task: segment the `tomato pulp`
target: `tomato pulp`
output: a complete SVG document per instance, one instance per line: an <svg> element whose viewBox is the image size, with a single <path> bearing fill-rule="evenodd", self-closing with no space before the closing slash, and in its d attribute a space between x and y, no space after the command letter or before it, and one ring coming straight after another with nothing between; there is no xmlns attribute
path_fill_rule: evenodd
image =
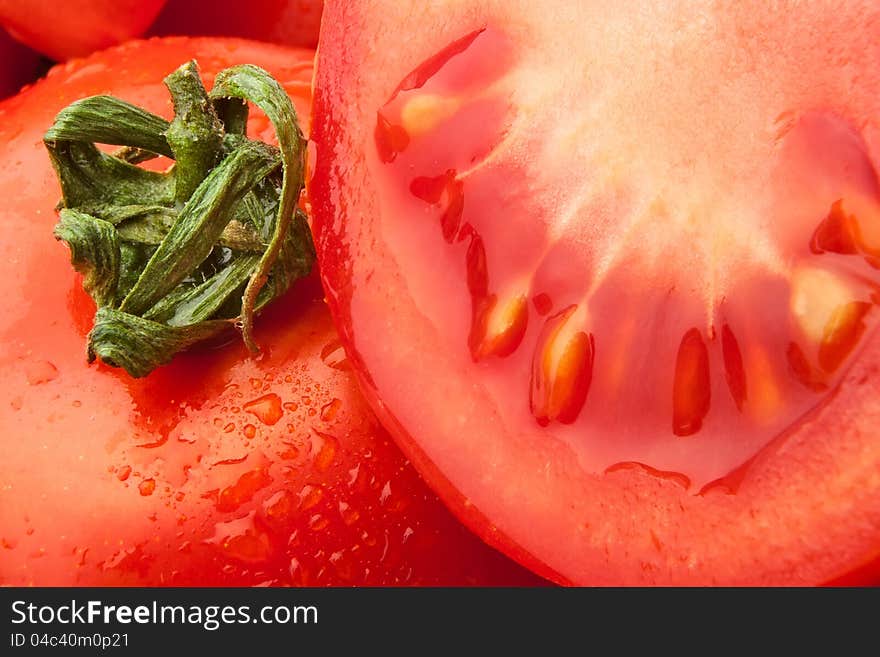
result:
<svg viewBox="0 0 880 657"><path fill-rule="evenodd" d="M880 191L875 164L880 153L880 11L873 2L854 2L833 10L828 6L637 2L606 8L599 3L447 2L414 15L382 0L354 7L332 1L326 5L312 119L316 155L310 185L318 250L330 306L368 398L407 453L456 513L492 543L559 582L820 584L874 559L880 549L880 436L880 345L875 337L880 301Z"/></svg>
<svg viewBox="0 0 880 657"><path fill-rule="evenodd" d="M361 399L331 321L316 277L302 282L265 312L257 322L257 339L264 351L252 359L239 340L179 355L172 363L137 381L103 364L88 365L84 345L96 309L72 269L68 249L51 237L60 191L41 140L57 112L77 98L108 92L169 118L173 109L162 78L192 57L198 61L208 88L219 69L248 62L267 69L283 84L303 118L308 116L314 52L232 39L169 39L130 43L53 69L46 79L0 105L0 144L7 164L0 176L0 190L7 200L0 209L0 222L5 234L0 261L7 305L0 321L0 436L4 456L0 469L0 585L259 585L534 584L540 580L489 548L456 521L417 476ZM253 110L249 126L251 135L269 141L275 136L264 114Z"/></svg>

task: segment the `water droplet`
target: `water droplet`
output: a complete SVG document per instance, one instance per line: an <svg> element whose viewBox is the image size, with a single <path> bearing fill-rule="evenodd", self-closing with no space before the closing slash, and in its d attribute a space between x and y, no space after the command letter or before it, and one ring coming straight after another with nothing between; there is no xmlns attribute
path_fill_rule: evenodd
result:
<svg viewBox="0 0 880 657"><path fill-rule="evenodd" d="M346 370L350 368L345 352L339 339L332 341L323 347L321 354L322 361L329 367L340 370Z"/></svg>
<svg viewBox="0 0 880 657"><path fill-rule="evenodd" d="M256 416L263 424L270 425L274 425L280 420L283 415L282 404L281 398L275 393L270 393L249 402L244 405L244 410Z"/></svg>
<svg viewBox="0 0 880 657"><path fill-rule="evenodd" d="M360 519L360 513L345 502L340 502L338 506L339 512L344 522L348 527L354 524Z"/></svg>
<svg viewBox="0 0 880 657"><path fill-rule="evenodd" d="M25 366L25 372L29 385L36 385L43 384L54 380L58 375L58 371L53 363L46 361L37 361L29 363Z"/></svg>
<svg viewBox="0 0 880 657"><path fill-rule="evenodd" d="M281 490L276 493L263 502L264 515L270 520L281 522L285 521L290 515L294 509L294 498L287 490Z"/></svg>
<svg viewBox="0 0 880 657"><path fill-rule="evenodd" d="M256 512L252 511L246 515L230 521L216 523L214 536L204 542L214 545L228 556L247 563L258 563L266 561L271 555L273 551L271 541L268 535L255 521Z"/></svg>
<svg viewBox="0 0 880 657"><path fill-rule="evenodd" d="M125 465L118 469L116 475L119 481L126 481L129 477L132 471L131 466Z"/></svg>
<svg viewBox="0 0 880 657"><path fill-rule="evenodd" d="M320 514L316 514L310 517L309 524L310 530L317 531L321 531L325 529L329 524L329 519L325 517Z"/></svg>
<svg viewBox="0 0 880 657"><path fill-rule="evenodd" d="M152 495L155 490L156 486L156 481L152 478L142 480L138 487L139 492L143 496L148 496Z"/></svg>
<svg viewBox="0 0 880 657"><path fill-rule="evenodd" d="M234 431L235 429L235 424L231 422L230 422L223 427L223 431L226 433L230 433Z"/></svg>
<svg viewBox="0 0 880 657"><path fill-rule="evenodd" d="M252 424L246 424L243 428L243 433L246 439L253 439L256 434L256 427Z"/></svg>
<svg viewBox="0 0 880 657"><path fill-rule="evenodd" d="M326 471L334 461L339 443L335 437L329 434L315 430L315 437L313 438L314 466L318 471Z"/></svg>
<svg viewBox="0 0 880 657"><path fill-rule="evenodd" d="M243 504L250 501L257 492L271 483L272 479L266 468L259 468L245 473L233 484L224 488L219 492L215 505L218 510L224 512L234 511Z"/></svg>
<svg viewBox="0 0 880 657"><path fill-rule="evenodd" d="M299 495L300 499L299 508L301 511L312 509L320 503L324 495L324 491L320 486L306 485L301 490Z"/></svg>
<svg viewBox="0 0 880 657"><path fill-rule="evenodd" d="M294 557L291 559L288 571L290 576L290 582L292 586L299 587L307 586L310 578L308 572L303 568L298 559Z"/></svg>
<svg viewBox="0 0 880 657"><path fill-rule="evenodd" d="M380 494L379 500L380 504L384 504L390 498L391 494L391 489L390 480L385 483L385 484Z"/></svg>

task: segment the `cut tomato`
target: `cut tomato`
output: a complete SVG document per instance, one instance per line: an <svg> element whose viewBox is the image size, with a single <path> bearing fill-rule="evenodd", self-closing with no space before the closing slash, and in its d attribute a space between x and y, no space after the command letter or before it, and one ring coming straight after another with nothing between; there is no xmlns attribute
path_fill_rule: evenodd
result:
<svg viewBox="0 0 880 657"><path fill-rule="evenodd" d="M637 2L605 7L602 3L442 2L416 14L389 0L352 5L327 2L312 122L316 152L311 183L318 251L330 305L367 395L404 450L457 514L495 545L557 581L582 584L709 583L809 584L832 580L872 559L880 552L880 344L874 336L880 316L880 68L880 10L874 2L856 1L844 6Z"/></svg>
<svg viewBox="0 0 880 657"><path fill-rule="evenodd" d="M257 323L257 339L264 351L252 359L239 340L186 352L142 380L86 359L85 340L96 309L71 266L69 249L52 239L60 190L41 139L57 113L74 99L107 92L168 117L173 111L162 78L195 57L209 88L217 71L244 62L264 67L282 83L303 117L308 116L314 52L232 39L173 39L132 42L52 70L46 79L0 105L0 142L7 163L0 175L0 224L5 235L0 261L6 304L0 323L0 445L0 585L272 585L535 584L541 581L481 542L449 514L394 445L360 396L329 316L316 276L300 284L268 308ZM269 140L275 135L263 112L253 111L249 125L251 136Z"/></svg>

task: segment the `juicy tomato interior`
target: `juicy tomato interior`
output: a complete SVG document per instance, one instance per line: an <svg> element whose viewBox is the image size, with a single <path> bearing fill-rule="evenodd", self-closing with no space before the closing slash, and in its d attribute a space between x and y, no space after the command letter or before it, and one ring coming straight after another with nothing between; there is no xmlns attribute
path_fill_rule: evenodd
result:
<svg viewBox="0 0 880 657"><path fill-rule="evenodd" d="M51 71L47 79L0 105L0 139L10 164L0 175L0 191L8 201L0 210L0 224L11 238L3 241L1 265L8 304L0 322L2 464L0 468L0 584L9 585L257 585L537 584L542 581L488 547L461 525L425 486L361 398L325 305L317 276L304 281L259 317L256 334L263 353L251 359L234 332L228 342L185 354L138 381L102 364L87 365L84 344L96 308L70 266L68 250L51 236L60 192L41 140L57 111L79 97L108 92L168 117L172 109L161 79L190 58L197 58L207 85L221 68L247 62L267 68L286 87L303 119L308 116L313 52L229 39L167 39L132 43ZM271 140L271 127L263 114L254 110L249 127L252 136Z"/></svg>
<svg viewBox="0 0 880 657"><path fill-rule="evenodd" d="M430 300L420 309L449 336L449 349L470 358L505 417L527 424L527 412L541 430L567 442L596 472L643 460L648 467L678 473L698 489L728 473L825 398L877 324L880 283L880 186L864 140L846 118L827 111L785 112L764 128L768 141L754 147L755 166L743 173L704 171L669 154L669 135L645 139L623 178L617 153L581 117L532 143L532 120L520 118L512 104L524 76L502 35L489 28L457 40L410 72L377 115L375 136L386 214L405 219L382 226L384 236L410 274L408 282L416 298ZM549 173L533 170L533 159L555 152L578 164L583 178L550 200L540 193ZM742 178L753 179L759 172L768 178L759 195L741 196ZM662 185L634 182L633 175L655 176L662 171ZM433 268L417 266L427 252ZM683 135L699 142L709 139L702 135Z"/></svg>
<svg viewBox="0 0 880 657"><path fill-rule="evenodd" d="M772 10L755 3L726 9L706 3L628 3L612 11L595 4L448 3L418 24L383 2L372 2L368 13L330 5L324 27L332 41L355 39L354 56L324 47L317 77L315 123L317 166L311 187L317 210L318 245L333 308L363 379L400 439L466 517L469 500L532 556L574 580L697 577L661 550L657 569L613 541L644 511L609 482L655 478L676 489L668 502L737 492L752 463L783 437L815 423L872 342L880 316L880 192L876 164L880 151L880 82L871 55L877 53L877 8L859 1L836 17L817 7ZM524 504L532 489L513 493L515 476L543 470L582 506L608 503L621 514L580 513L566 496ZM654 520L676 528L672 543L687 552L700 550L679 543L714 502L690 519L657 500ZM372 43L400 20L426 41L369 56ZM866 415L853 424L865 452L860 471L868 473L878 445ZM791 498L775 511L789 523L809 502ZM830 441L843 430L839 412L818 422ZM529 523L544 512L548 537L528 537ZM444 398L450 419L418 416ZM858 551L876 551L880 537L868 530ZM361 82L366 70L383 70L374 81ZM569 543L569 550L545 545L552 540ZM720 576L703 562L703 577ZM709 525L724 524L720 511Z"/></svg>

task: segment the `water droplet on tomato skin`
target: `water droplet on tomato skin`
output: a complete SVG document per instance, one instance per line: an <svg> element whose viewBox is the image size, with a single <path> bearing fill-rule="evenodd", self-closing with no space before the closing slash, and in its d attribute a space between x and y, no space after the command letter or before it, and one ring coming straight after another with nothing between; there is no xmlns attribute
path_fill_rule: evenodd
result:
<svg viewBox="0 0 880 657"><path fill-rule="evenodd" d="M576 320L577 306L573 305L546 320L533 355L529 398L531 411L540 426L546 426L555 420L563 424L571 424L577 419L585 403L592 380L592 373L595 356L595 346L593 336L579 329Z"/></svg>
<svg viewBox="0 0 880 657"><path fill-rule="evenodd" d="M339 512L345 525L350 526L356 523L360 518L360 512L351 507L348 503L341 501L338 505Z"/></svg>
<svg viewBox="0 0 880 657"><path fill-rule="evenodd" d="M235 483L220 490L216 499L215 506L218 511L225 512L235 511L244 504L253 499L257 492L271 484L273 480L266 467L262 467L243 473Z"/></svg>
<svg viewBox="0 0 880 657"><path fill-rule="evenodd" d="M203 542L215 546L225 556L230 557L242 562L255 564L267 561L275 551L269 535L256 520L256 512L252 511L245 516L225 522L216 522L214 535Z"/></svg>
<svg viewBox="0 0 880 657"><path fill-rule="evenodd" d="M702 427L703 421L709 411L711 399L711 383L709 369L709 354L702 335L698 329L693 328L685 333L680 344L676 362L673 384L673 433L678 436L689 436L698 432Z"/></svg>
<svg viewBox="0 0 880 657"><path fill-rule="evenodd" d="M322 421L329 422L334 419L341 408L342 404L341 400L334 398L322 407L320 416Z"/></svg>
<svg viewBox="0 0 880 657"><path fill-rule="evenodd" d="M36 361L26 363L25 368L25 372L27 380L30 385L38 385L50 382L57 378L59 372L55 365L48 361Z"/></svg>
<svg viewBox="0 0 880 657"><path fill-rule="evenodd" d="M321 355L321 359L328 367L339 370L346 370L350 368L344 349L341 343L338 339L334 339L322 348Z"/></svg>
<svg viewBox="0 0 880 657"><path fill-rule="evenodd" d="M118 481L126 481L132 473L132 469L130 465L124 465L117 470L116 474Z"/></svg>
<svg viewBox="0 0 880 657"><path fill-rule="evenodd" d="M333 436L325 432L314 430L312 450L315 455L313 462L315 469L320 472L326 471L332 464L335 459L339 446L338 440Z"/></svg>
<svg viewBox="0 0 880 657"><path fill-rule="evenodd" d="M281 524L287 521L295 510L296 506L293 495L288 490L281 490L265 500L263 504L263 509L264 515L268 521Z"/></svg>
<svg viewBox="0 0 880 657"><path fill-rule="evenodd" d="M246 424L242 430L244 435L246 439L253 439L256 435L256 427L252 424Z"/></svg>
<svg viewBox="0 0 880 657"><path fill-rule="evenodd" d="M247 412L253 414L260 421L264 424L270 426L275 424L283 417L282 400L276 393L269 393L244 404L243 409Z"/></svg>
<svg viewBox="0 0 880 657"><path fill-rule="evenodd" d="M141 496L148 496L152 495L155 490L156 486L155 479L149 478L141 481L138 487L139 492Z"/></svg>
<svg viewBox="0 0 880 657"><path fill-rule="evenodd" d="M323 500L324 494L324 489L320 486L308 484L302 488L299 494L300 501L298 507L299 511L304 511L315 508Z"/></svg>

